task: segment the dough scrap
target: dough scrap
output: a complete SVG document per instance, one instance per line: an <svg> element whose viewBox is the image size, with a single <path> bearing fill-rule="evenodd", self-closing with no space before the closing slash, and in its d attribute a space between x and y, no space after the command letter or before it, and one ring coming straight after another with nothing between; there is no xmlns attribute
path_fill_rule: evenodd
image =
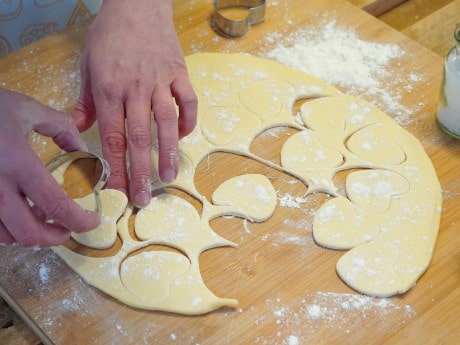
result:
<svg viewBox="0 0 460 345"><path fill-rule="evenodd" d="M212 152L221 151L234 153L274 165L249 152L250 144L259 133L271 127L288 126L299 130L283 145L279 169L296 177L308 187L307 195L319 192L326 193L333 197L318 210L313 223L313 235L318 244L333 249L347 250L337 264L337 273L346 284L357 291L373 296L385 297L404 292L411 288L429 265L438 233L441 207L441 188L432 164L418 140L382 112L363 100L342 94L338 90L317 78L272 61L241 54L203 53L186 57L190 78L199 99L198 123L194 131L180 142L180 174L171 186L184 191L204 203L201 214L185 200L167 193L155 196L148 207L137 212L135 222L135 239L128 232L128 220L133 214L133 206L129 204L117 225L117 232L123 244L121 249L114 257L92 258L80 255L62 246L54 249L66 262L90 284L129 305L140 308L188 314L202 314L224 306L237 306L237 300L216 297L203 283L199 267L199 256L205 249L236 245L216 234L209 225L210 220L229 213L254 221L263 221L272 216L276 206L276 195L268 179L260 174L238 176L218 186L210 202L198 192L194 184L194 177L199 162ZM345 195L341 195L332 178L339 172L353 170L346 179ZM138 251L153 244L168 246L176 251ZM298 116L291 115L294 104L298 99L310 99L302 107ZM164 187L156 170L152 178L154 190ZM158 148L152 150L153 161L157 162ZM237 194L233 193L241 185L250 185ZM101 150L92 140L91 150Z"/></svg>

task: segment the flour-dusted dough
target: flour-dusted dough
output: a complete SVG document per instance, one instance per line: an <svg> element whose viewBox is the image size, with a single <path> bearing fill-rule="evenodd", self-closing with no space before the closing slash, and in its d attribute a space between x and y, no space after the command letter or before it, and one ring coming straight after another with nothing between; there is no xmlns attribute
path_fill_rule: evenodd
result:
<svg viewBox="0 0 460 345"><path fill-rule="evenodd" d="M101 210L101 223L98 228L84 233L72 233L71 235L73 239L86 246L98 249L106 249L111 247L115 243L117 235L116 223L123 213L127 205L128 200L124 193L116 190L102 190L100 193L100 199L101 203L104 207ZM95 197L93 193L81 198L75 200L79 205L88 210L95 210Z"/></svg>
<svg viewBox="0 0 460 345"><path fill-rule="evenodd" d="M236 307L237 300L216 297L205 285L200 274L198 257L205 249L234 244L218 236L208 226L200 226L199 216L194 208L184 200L169 194L163 194L153 198L149 206L139 211L135 220L136 235L143 234L143 239L133 238L129 232L128 223L134 208L130 203L117 224L118 235L122 242L122 248L112 257L90 257L78 254L64 246L54 247L55 252L87 282L124 303L137 308L166 311L190 315L201 314L226 306ZM170 214L181 215L184 222L193 226L168 227L170 219L164 215L167 208ZM160 244L178 249L178 251L148 250L149 245ZM102 200L102 209L106 208L106 200ZM177 226L181 221L173 223Z"/></svg>
<svg viewBox="0 0 460 345"><path fill-rule="evenodd" d="M266 220L271 217L275 209L277 202L276 192L267 177L259 174L248 174L235 177L226 181L216 189L212 196L212 202L216 205L227 205L232 207L232 215L240 216L257 222L261 222Z"/></svg>
<svg viewBox="0 0 460 345"><path fill-rule="evenodd" d="M234 152L258 159L249 152L249 145L257 134L268 128L285 125L299 129L298 133L287 140L281 151L281 168L304 182L308 187L308 194L323 192L335 196L320 209L314 220L313 231L315 239L323 246L335 249L350 249L337 264L337 273L352 288L369 295L385 297L404 292L411 288L429 265L438 233L441 207L441 188L432 164L418 140L382 112L367 102L341 93L321 80L273 62L245 55L223 54L198 54L187 57L187 65L200 102L199 129L183 140L182 153L192 161L192 167L211 151L220 150ZM359 169L349 174L346 183L346 195L340 195L333 179L338 172ZM300 117L292 116L293 103L300 99L310 99L301 106ZM180 183L186 189L194 191L193 183Z"/></svg>
<svg viewBox="0 0 460 345"><path fill-rule="evenodd" d="M279 168L308 185L308 194L322 192L332 196L317 212L313 225L314 239L322 246L335 249L348 250L337 264L337 273L350 287L369 295L388 296L406 291L412 286L429 265L437 235L441 205L441 190L432 164L418 141L383 113L367 102L342 94L335 88L316 78L275 62L247 55L210 53L190 55L186 59L191 81L199 99L197 126L180 144L180 171L177 180L171 186L186 192L203 203L201 214L186 200L166 192L155 196L147 207L133 214L133 206L129 205L117 224L117 233L123 243L120 251L112 257L86 257L61 246L55 248L56 252L90 284L129 305L140 308L190 314L200 314L225 306L236 306L237 300L220 298L207 289L200 274L199 256L205 249L236 245L218 235L209 226L211 219L230 214L256 221L264 221L276 211L276 194L268 179L258 174L237 176L221 184L208 200L196 190L194 179L198 164L211 152L224 151L246 156L271 166L275 165L249 152L250 144L258 134L271 127L288 126L298 130L282 147ZM350 171L346 179L344 196L334 184L334 176L341 171ZM298 99L310 99L302 106L299 116L291 114L295 103ZM160 190L163 186L156 171L152 177L154 188ZM128 219L135 215L133 238L128 229ZM165 245L172 250L151 250L151 245ZM152 151L152 159L157 162L158 150L155 146ZM93 138L91 148L97 151L100 147Z"/></svg>
<svg viewBox="0 0 460 345"><path fill-rule="evenodd" d="M427 268L431 260L439 226L441 206L441 188L432 164L418 140L383 113L364 101L348 96L341 96L332 98L320 99L304 104L301 109L301 116L306 126L312 129L320 138L323 149L336 150L343 158L343 163L334 167L321 167L317 173L304 168L302 177L312 184L313 189L321 188L333 196L335 189L326 190L329 178L339 171L359 168L363 170L351 172L346 179L346 194L326 202L319 210L314 220L313 231L315 240L323 246L338 249L351 249L337 262L337 273L348 285L360 292L374 296L385 297L404 292L411 288ZM302 156L309 145L296 145L290 153L290 160Z"/></svg>

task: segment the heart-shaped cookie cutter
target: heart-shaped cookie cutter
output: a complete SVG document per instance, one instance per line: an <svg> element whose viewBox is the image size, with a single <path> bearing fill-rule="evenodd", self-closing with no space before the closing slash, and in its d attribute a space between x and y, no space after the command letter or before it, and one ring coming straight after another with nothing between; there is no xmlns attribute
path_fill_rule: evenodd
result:
<svg viewBox="0 0 460 345"><path fill-rule="evenodd" d="M77 151L65 153L55 158L49 162L46 166L51 173L57 169L61 166L67 163L75 161L79 159L87 158L96 159L100 161L102 167L102 171L100 176L97 182L93 188L93 192L95 197L95 210L100 216L102 211L99 193L104 187L110 175L110 168L108 163L101 157L95 154L89 152Z"/></svg>
<svg viewBox="0 0 460 345"><path fill-rule="evenodd" d="M249 26L263 22L265 18L265 0L214 0L214 9L212 18L214 26L225 35L233 37L237 37L245 35L249 28ZM233 8L236 7L244 7L248 9L248 13L245 18L238 20L230 19L222 15L221 10L228 8Z"/></svg>

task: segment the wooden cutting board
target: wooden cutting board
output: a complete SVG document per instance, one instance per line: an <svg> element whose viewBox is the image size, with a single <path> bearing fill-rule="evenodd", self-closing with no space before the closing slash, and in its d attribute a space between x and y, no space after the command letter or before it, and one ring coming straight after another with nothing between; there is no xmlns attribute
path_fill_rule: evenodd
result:
<svg viewBox="0 0 460 345"><path fill-rule="evenodd" d="M422 343L427 344L454 344L460 342L460 253L459 220L460 183L457 176L460 163L460 142L452 140L439 131L433 121L441 79L443 59L381 23L373 17L343 1L318 1L292 0L269 2L265 22L251 28L247 35L238 39L225 39L217 35L208 24L212 11L210 1L176 2L175 19L184 54L207 51L261 53L271 47L265 38L272 33L280 33L279 40L302 27L318 28L323 22L336 20L338 26L353 28L363 40L399 44L408 54L393 67L395 75L414 73L424 78L412 91L400 86L404 105L416 110L406 128L421 141L436 168L443 190L443 210L439 235L431 266L409 293L384 300L363 297L345 286L335 273L335 264L342 252L328 250L315 245L311 236L312 215L322 202L323 195L314 196L300 208L278 207L270 220L260 224L245 223L238 219L217 219L210 225L221 235L239 244L239 249L222 248L204 252L200 261L204 282L219 296L239 299L238 309L223 309L205 315L190 317L158 312L148 312L127 307L87 285L50 250L33 250L12 246L0 248L0 293L46 344L154 344L297 344L337 344L341 343L392 344ZM86 30L80 29L69 33L49 38L0 60L0 78L2 86L31 95L45 104L70 111L78 94L78 57ZM280 195L303 196L306 189L299 183L291 184L292 178L253 161L229 154L214 154L200 166L196 181L199 190L207 197L225 179L239 173L257 172L268 176ZM275 156L280 149L278 140L270 135L263 135L253 144L253 152L266 157ZM48 141L33 135L31 142L43 161L47 161L60 152Z"/></svg>

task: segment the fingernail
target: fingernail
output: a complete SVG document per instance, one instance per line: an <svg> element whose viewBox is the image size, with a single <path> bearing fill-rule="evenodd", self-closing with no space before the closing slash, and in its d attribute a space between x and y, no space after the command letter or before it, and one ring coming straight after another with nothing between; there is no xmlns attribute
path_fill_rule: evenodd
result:
<svg viewBox="0 0 460 345"><path fill-rule="evenodd" d="M174 181L176 177L176 172L173 168L169 168L165 170L164 170L162 175L162 179L161 179L163 183L170 183Z"/></svg>
<svg viewBox="0 0 460 345"><path fill-rule="evenodd" d="M134 203L136 206L141 208L147 206L150 202L151 196L151 192L149 191L137 191L134 197Z"/></svg>
<svg viewBox="0 0 460 345"><path fill-rule="evenodd" d="M145 178L141 180L141 184L137 187L141 189L136 191L135 192L133 203L138 207L144 207L150 203L151 195L151 183L150 179L146 178Z"/></svg>

